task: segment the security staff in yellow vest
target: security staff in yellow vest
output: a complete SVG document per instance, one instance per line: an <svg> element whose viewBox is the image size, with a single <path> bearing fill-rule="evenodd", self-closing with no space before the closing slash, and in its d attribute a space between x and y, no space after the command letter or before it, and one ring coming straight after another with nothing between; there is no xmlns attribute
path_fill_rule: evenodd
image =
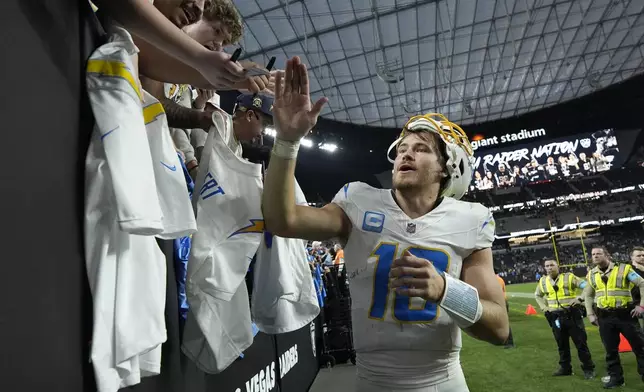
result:
<svg viewBox="0 0 644 392"><path fill-rule="evenodd" d="M591 379L595 377L594 366L587 343L587 335L584 327L582 299L576 295L577 291L584 288L587 283L570 272L560 273L558 263L553 260L546 260L543 265L547 274L540 279L535 292L535 300L544 313L553 332L559 350L559 368L552 376L565 376L572 375L570 339L575 343L585 379Z"/></svg>
<svg viewBox="0 0 644 392"><path fill-rule="evenodd" d="M639 287L640 294L644 294L644 279L634 272L630 264L613 264L609 253L604 246L593 246L591 253L594 266L588 273L587 278L588 284L584 291L586 305L589 321L595 325L599 325L599 330L606 352L606 362L609 379L604 382L604 388L609 389L616 388L624 385L624 378L618 350L620 339L620 333L628 340L637 359L638 371L644 382L644 338L639 332L636 318L644 314L644 299L640 301L639 305L633 303L631 289L635 286Z"/></svg>

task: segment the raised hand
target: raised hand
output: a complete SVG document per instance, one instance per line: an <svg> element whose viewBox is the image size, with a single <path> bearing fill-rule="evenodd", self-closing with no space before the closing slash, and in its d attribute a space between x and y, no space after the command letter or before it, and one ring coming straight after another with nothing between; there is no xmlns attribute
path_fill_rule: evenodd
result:
<svg viewBox="0 0 644 392"><path fill-rule="evenodd" d="M427 301L436 302L441 301L445 288L445 282L444 277L439 274L431 262L425 259L419 258L406 251L402 257L394 260L390 273L391 280L391 287L396 289L398 294L414 297L420 297Z"/></svg>
<svg viewBox="0 0 644 392"><path fill-rule="evenodd" d="M275 97L273 107L273 118L278 139L292 141L298 141L303 137L315 126L319 115L327 99L322 97L312 106L310 98L308 72L305 66L297 56L287 61L286 71L277 73L275 83Z"/></svg>

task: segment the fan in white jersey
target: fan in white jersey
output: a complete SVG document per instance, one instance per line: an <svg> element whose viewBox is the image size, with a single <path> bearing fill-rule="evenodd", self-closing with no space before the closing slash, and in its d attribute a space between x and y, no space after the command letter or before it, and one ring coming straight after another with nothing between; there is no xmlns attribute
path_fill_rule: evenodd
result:
<svg viewBox="0 0 644 392"><path fill-rule="evenodd" d="M501 345L508 339L508 321L503 294L493 271L491 246L494 238L494 221L488 209L481 205L456 200L465 193L471 180L472 150L464 131L441 115L429 115L412 117L392 147L396 151L393 174L393 190L380 190L361 183L349 183L342 188L332 203L320 209L296 205L293 196L293 179L299 140L313 128L326 99L310 104L307 68L296 57L288 61L285 74L277 77L273 116L277 133L263 193L263 211L267 229L280 236L313 239L340 238L345 244L345 265L353 278L351 283L353 332L357 354L358 391L446 391L463 392L468 390L460 365L461 328L478 339Z"/></svg>

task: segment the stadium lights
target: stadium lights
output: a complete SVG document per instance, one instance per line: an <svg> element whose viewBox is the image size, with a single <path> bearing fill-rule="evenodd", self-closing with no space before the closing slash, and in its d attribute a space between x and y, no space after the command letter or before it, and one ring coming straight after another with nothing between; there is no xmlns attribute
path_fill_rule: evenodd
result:
<svg viewBox="0 0 644 392"><path fill-rule="evenodd" d="M304 138L300 140L300 144L302 147L309 148L313 147L313 143L310 139ZM276 131L274 128L270 127L266 127L264 131L264 135L269 136L275 138L276 136Z"/></svg>
<svg viewBox="0 0 644 392"><path fill-rule="evenodd" d="M338 149L336 148L338 148L336 144L328 143L321 143L318 145L321 150L324 150L330 153L332 153Z"/></svg>
<svg viewBox="0 0 644 392"><path fill-rule="evenodd" d="M300 145L303 147L310 148L313 146L313 142L309 139L305 138L302 138L300 142Z"/></svg>
<svg viewBox="0 0 644 392"><path fill-rule="evenodd" d="M264 134L267 136L273 137L273 139L276 135L276 131L275 129L270 127L266 127L264 131Z"/></svg>

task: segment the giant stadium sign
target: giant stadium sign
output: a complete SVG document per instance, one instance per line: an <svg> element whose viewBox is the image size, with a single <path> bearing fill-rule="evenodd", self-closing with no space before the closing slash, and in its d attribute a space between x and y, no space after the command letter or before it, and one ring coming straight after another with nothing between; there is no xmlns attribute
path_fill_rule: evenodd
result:
<svg viewBox="0 0 644 392"><path fill-rule="evenodd" d="M500 136L496 136L487 138L481 135L475 135L472 140L471 144L473 150L477 150L478 148L483 147L495 146L501 144L535 138L547 135L544 128L541 129L529 130L524 129L519 132L515 133L508 133Z"/></svg>

